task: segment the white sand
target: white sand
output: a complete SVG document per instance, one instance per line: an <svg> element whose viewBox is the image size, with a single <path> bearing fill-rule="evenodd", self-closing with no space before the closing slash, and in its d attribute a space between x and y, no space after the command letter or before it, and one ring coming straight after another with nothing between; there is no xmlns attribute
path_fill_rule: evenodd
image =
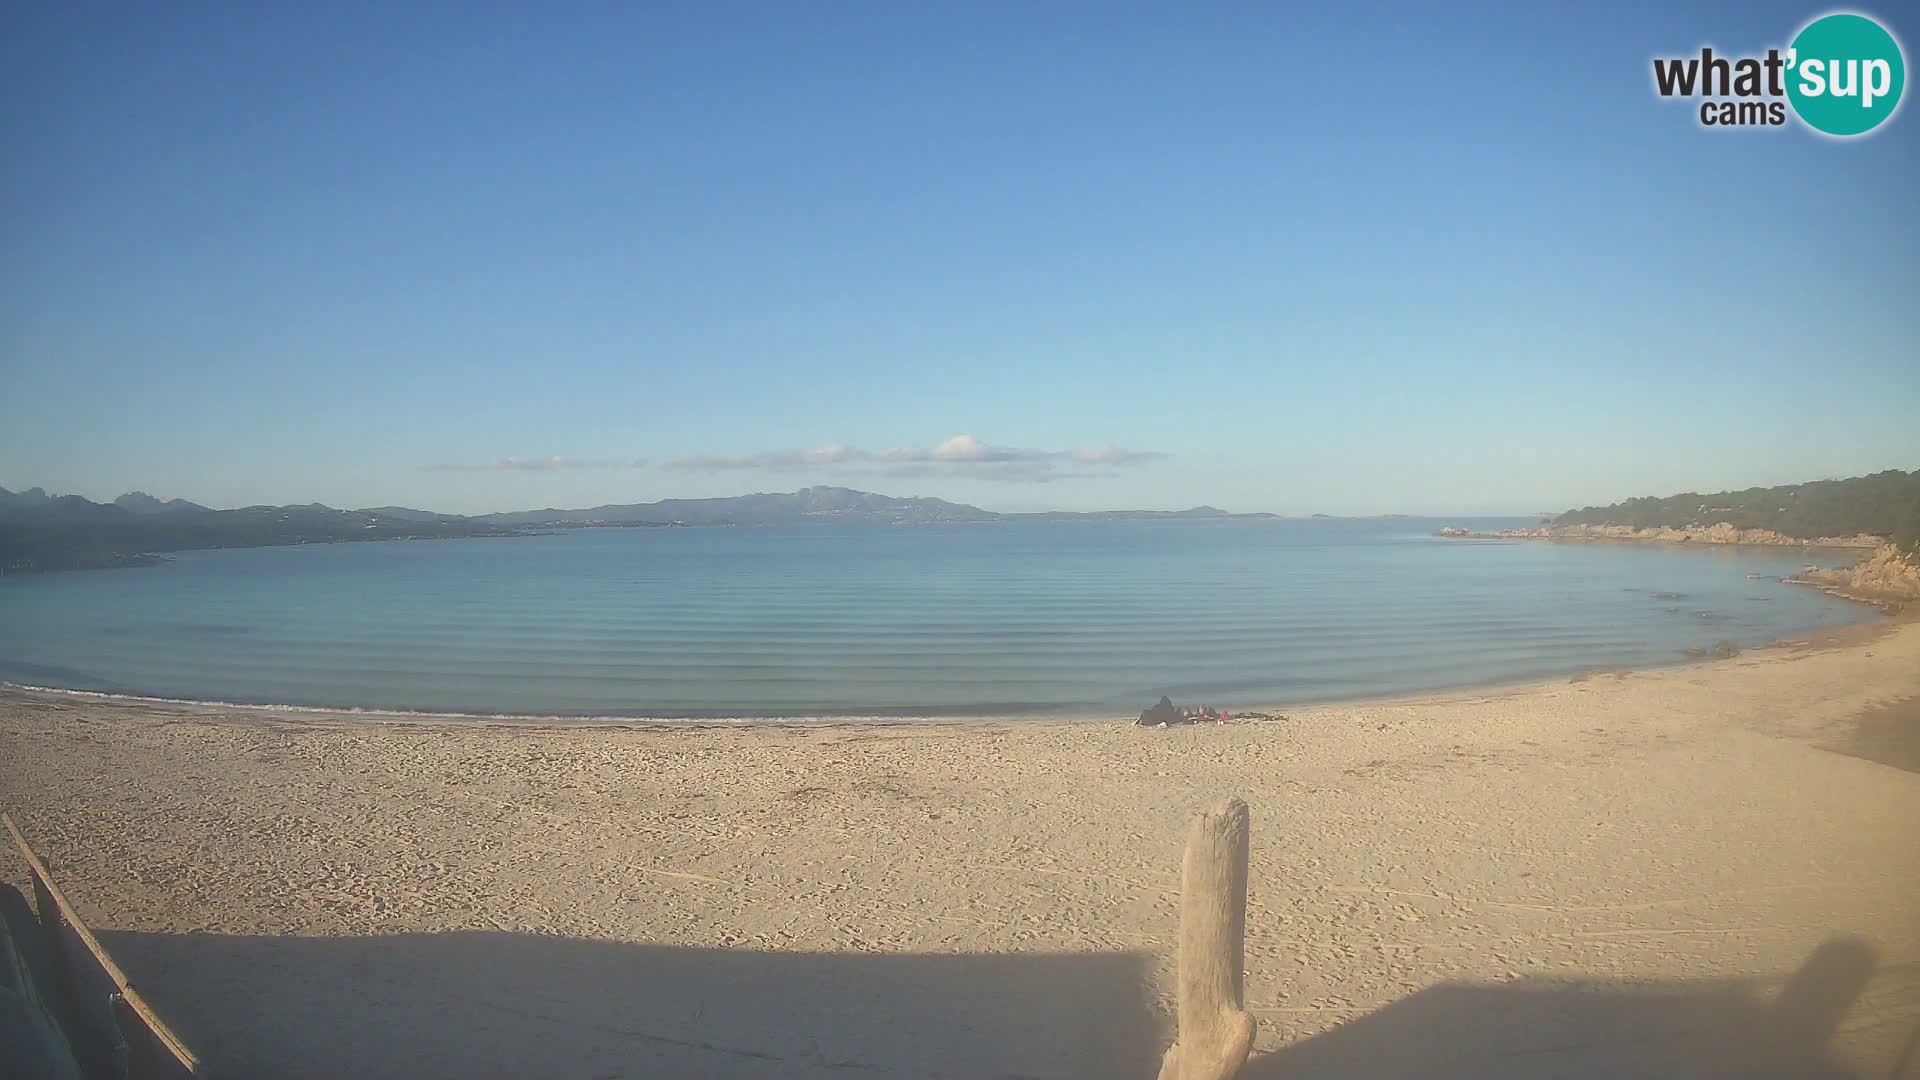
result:
<svg viewBox="0 0 1920 1080"><path fill-rule="evenodd" d="M1247 989L1262 1030L1246 1076L1889 1076L1920 1027L1920 775L1835 751L1865 707L1920 695L1920 624L1858 644L1509 690L1299 710L1283 723L1152 731L1125 724L788 729L538 729L397 725L253 711L122 704L25 692L0 693L0 796L135 980L219 1075L321 1077L1150 1076L1169 1033L1180 836L1189 812L1225 793L1254 808Z"/></svg>

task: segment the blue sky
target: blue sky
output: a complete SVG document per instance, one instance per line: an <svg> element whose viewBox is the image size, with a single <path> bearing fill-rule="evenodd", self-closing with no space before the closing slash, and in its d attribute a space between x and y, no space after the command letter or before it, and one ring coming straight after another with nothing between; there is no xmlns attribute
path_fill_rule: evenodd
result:
<svg viewBox="0 0 1920 1080"><path fill-rule="evenodd" d="M12 8L1 41L0 482L109 497L131 487L220 505L313 500L473 511L777 490L825 482L1016 509L1215 505L1293 513L1516 511L1920 466L1920 119L1910 106L1873 137L1836 143L1800 128L1704 131L1689 104L1654 97L1649 59L1698 51L1764 52L1824 8L1769 3L1290 9L1279 4L671 5L42 5ZM1914 50L1910 8L1878 12Z"/></svg>

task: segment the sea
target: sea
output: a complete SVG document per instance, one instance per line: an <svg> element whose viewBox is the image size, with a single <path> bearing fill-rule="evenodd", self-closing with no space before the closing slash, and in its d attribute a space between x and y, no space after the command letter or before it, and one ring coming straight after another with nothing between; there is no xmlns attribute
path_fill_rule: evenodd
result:
<svg viewBox="0 0 1920 1080"><path fill-rule="evenodd" d="M157 566L0 578L0 681L131 696L310 708L590 721L692 719L736 722L977 717L1110 718L1132 715L1160 698L1227 709L1296 705L1530 680L1596 669L1671 664L1724 640L1746 647L1873 618L1872 609L1779 581L1810 561L1804 550L1437 539L1440 524L1492 530L1531 519L1288 519L572 530L517 538L343 543L179 553Z"/></svg>

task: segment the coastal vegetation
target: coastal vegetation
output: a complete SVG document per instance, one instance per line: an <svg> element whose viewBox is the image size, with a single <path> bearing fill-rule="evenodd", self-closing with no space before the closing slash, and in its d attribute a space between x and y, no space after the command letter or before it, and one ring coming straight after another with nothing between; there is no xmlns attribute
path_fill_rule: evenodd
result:
<svg viewBox="0 0 1920 1080"><path fill-rule="evenodd" d="M1868 535L1887 538L1910 552L1920 547L1920 471L1889 470L1865 476L1707 494L1688 492L1670 496L1634 498L1606 506L1588 507L1563 514L1554 520L1554 526L1616 526L1634 529L1705 530L1724 523L1737 530L1764 530L1797 540Z"/></svg>
<svg viewBox="0 0 1920 1080"><path fill-rule="evenodd" d="M162 512L133 511L124 505L95 503L78 496L50 496L18 502L20 496L0 488L0 574L146 565L156 562L155 553L204 549L413 538L445 538L514 535L513 531L464 518L436 515L408 519L363 511L339 510L317 504L298 506L260 506L218 511L190 505Z"/></svg>
<svg viewBox="0 0 1920 1080"><path fill-rule="evenodd" d="M1920 496L1911 501L1892 538L1894 545L1904 551L1920 553Z"/></svg>
<svg viewBox="0 0 1920 1080"><path fill-rule="evenodd" d="M1808 567L1789 581L1816 586L1834 594L1895 610L1920 598L1920 471L1889 470L1867 476L1709 494L1687 493L1661 498L1646 497L1564 513L1546 525L1487 533L1447 526L1435 534L1442 537L1786 546L1859 549L1863 552L1848 567Z"/></svg>

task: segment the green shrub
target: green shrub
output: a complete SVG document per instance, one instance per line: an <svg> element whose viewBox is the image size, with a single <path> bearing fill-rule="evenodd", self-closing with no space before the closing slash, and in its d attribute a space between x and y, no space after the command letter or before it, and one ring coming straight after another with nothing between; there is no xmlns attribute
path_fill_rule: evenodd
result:
<svg viewBox="0 0 1920 1080"><path fill-rule="evenodd" d="M1601 524L1679 528L1709 526L1725 520L1739 528L1763 528L1803 539L1864 533L1884 536L1906 535L1906 546L1920 543L1920 471L1888 470L1867 476L1706 494L1690 492L1662 498L1642 497L1607 506L1570 511L1556 519L1561 525Z"/></svg>
<svg viewBox="0 0 1920 1080"><path fill-rule="evenodd" d="M1916 498L1910 505L1896 528L1893 538L1895 545L1903 550L1911 552L1920 552L1920 498Z"/></svg>

